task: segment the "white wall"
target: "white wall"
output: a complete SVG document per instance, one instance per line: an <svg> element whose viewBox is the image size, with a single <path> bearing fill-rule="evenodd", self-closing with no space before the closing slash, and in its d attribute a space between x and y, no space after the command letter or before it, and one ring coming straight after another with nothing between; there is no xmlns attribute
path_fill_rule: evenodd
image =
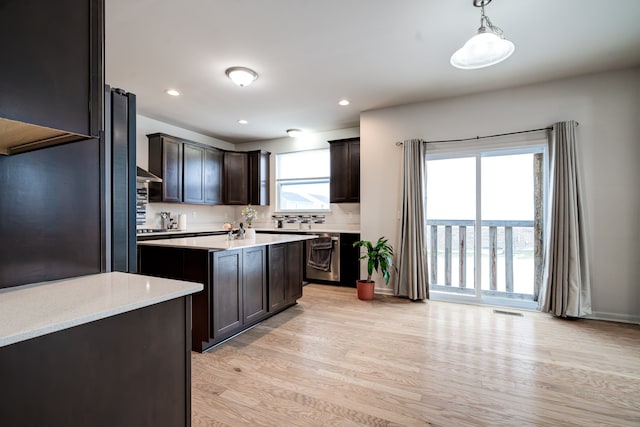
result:
<svg viewBox="0 0 640 427"><path fill-rule="evenodd" d="M545 127L559 121L576 120L580 123L577 133L585 179L584 185L592 266L592 304L595 317L640 322L640 225L640 105L640 67L475 95L363 112L361 116L361 231L364 239L374 239L381 235L387 236L396 248L398 243L398 212L400 204L401 149L394 142L415 137L432 140L470 137ZM388 290L381 279L381 291Z"/></svg>

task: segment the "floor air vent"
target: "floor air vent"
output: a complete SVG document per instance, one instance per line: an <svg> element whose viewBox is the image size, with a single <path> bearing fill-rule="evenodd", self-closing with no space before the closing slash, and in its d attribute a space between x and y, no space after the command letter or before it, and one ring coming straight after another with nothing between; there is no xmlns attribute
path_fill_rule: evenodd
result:
<svg viewBox="0 0 640 427"><path fill-rule="evenodd" d="M513 312L502 310L494 310L492 311L496 314L501 314L514 316L518 316L522 317L523 315L522 313L518 312Z"/></svg>

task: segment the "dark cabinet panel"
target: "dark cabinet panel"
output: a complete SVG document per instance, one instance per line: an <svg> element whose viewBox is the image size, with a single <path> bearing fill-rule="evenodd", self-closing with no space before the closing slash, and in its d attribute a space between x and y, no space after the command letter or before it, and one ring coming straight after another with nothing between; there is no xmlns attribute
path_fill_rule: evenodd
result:
<svg viewBox="0 0 640 427"><path fill-rule="evenodd" d="M102 263L101 220L100 155L100 140L92 139L10 156L0 156L0 288L82 275L100 273Z"/></svg>
<svg viewBox="0 0 640 427"><path fill-rule="evenodd" d="M302 242L293 242L289 243L269 245L269 311L276 312L295 303L302 295L303 267L303 249Z"/></svg>
<svg viewBox="0 0 640 427"><path fill-rule="evenodd" d="M27 137L34 141L43 139L49 136L63 136L60 132L54 131L48 135L42 131L56 130L75 134L68 139L62 138L60 142L82 139L89 136L97 138L102 127L103 101L103 64L104 2L100 0L62 0L54 2L44 2L37 0L2 1L0 8L0 49L4 58L0 73L0 118L18 122L5 121L0 130L19 125L23 127L14 136ZM14 144L11 135L0 135L0 145L7 146ZM50 129L30 127L26 124L42 126Z"/></svg>
<svg viewBox="0 0 640 427"><path fill-rule="evenodd" d="M339 203L347 200L349 187L348 188L349 177L347 165L348 165L349 155L348 145L344 143L331 143L330 148L330 203Z"/></svg>
<svg viewBox="0 0 640 427"><path fill-rule="evenodd" d="M267 313L267 283L266 248L262 246L243 249L243 323L248 324L258 321L265 317Z"/></svg>
<svg viewBox="0 0 640 427"><path fill-rule="evenodd" d="M204 194L205 198L204 202L207 204L222 204L223 200L222 194L223 174L223 151L214 149L205 149Z"/></svg>
<svg viewBox="0 0 640 427"><path fill-rule="evenodd" d="M248 151L249 169L249 175L248 179L249 195L248 203L255 205L269 205L270 201L269 181L270 173L269 165L270 161L270 153L264 150Z"/></svg>
<svg viewBox="0 0 640 427"><path fill-rule="evenodd" d="M221 339L232 335L239 330L243 323L242 308L243 306L242 301L243 295L242 291L243 261L242 250L223 251L213 252L213 266L211 311L210 315L212 324L213 339Z"/></svg>
<svg viewBox="0 0 640 427"><path fill-rule="evenodd" d="M185 296L51 333L0 348L0 375L3 391L0 401L0 425L5 426L37 426L58 427L81 426L103 427L124 426L191 426L191 357L190 350L191 297Z"/></svg>
<svg viewBox="0 0 640 427"><path fill-rule="evenodd" d="M349 198L351 202L360 202L360 146L359 141L353 141L349 143Z"/></svg>
<svg viewBox="0 0 640 427"><path fill-rule="evenodd" d="M211 284L211 316L213 334L212 341L216 343L233 335L251 324L263 319L267 314L267 281L266 248L262 246L248 248L213 252L213 274Z"/></svg>
<svg viewBox="0 0 640 427"><path fill-rule="evenodd" d="M149 182L149 201L162 202L182 202L183 192L183 146L182 142L164 134L154 134L148 135L149 141L149 171L163 179L162 183Z"/></svg>
<svg viewBox="0 0 640 427"><path fill-rule="evenodd" d="M248 204L248 158L246 152L224 152L224 204L229 205L244 205Z"/></svg>
<svg viewBox="0 0 640 427"><path fill-rule="evenodd" d="M286 284L286 297L287 303L293 304L298 298L302 297L302 293L303 271L304 267L303 262L303 242L293 242L287 244L286 259L286 275L287 279Z"/></svg>
<svg viewBox="0 0 640 427"><path fill-rule="evenodd" d="M203 147L187 144L183 144L183 202L188 203L199 204L204 203L205 197L204 185L205 161L205 150Z"/></svg>
<svg viewBox="0 0 640 427"><path fill-rule="evenodd" d="M360 201L360 157L359 138L349 138L349 139L329 141L330 147L331 176L330 185L330 203L351 203Z"/></svg>
<svg viewBox="0 0 640 427"><path fill-rule="evenodd" d="M286 280L287 282L286 263L286 245L284 244L269 245L269 311L278 311L286 306L287 297Z"/></svg>
<svg viewBox="0 0 640 427"><path fill-rule="evenodd" d="M360 279L360 248L353 246L353 243L360 240L360 234L354 233L340 233L340 252L341 284L352 287L356 287L356 280Z"/></svg>

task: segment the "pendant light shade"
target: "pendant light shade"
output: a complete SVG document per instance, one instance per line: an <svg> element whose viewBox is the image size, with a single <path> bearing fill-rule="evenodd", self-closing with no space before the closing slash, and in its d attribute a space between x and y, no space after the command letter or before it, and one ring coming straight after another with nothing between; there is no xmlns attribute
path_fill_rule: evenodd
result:
<svg viewBox="0 0 640 427"><path fill-rule="evenodd" d="M488 17L484 14L484 5L489 3L492 0L474 0L474 5L482 8L481 17L481 25L476 34L451 56L450 62L453 67L464 69L475 69L487 67L503 61L508 58L513 54L515 47L513 43L505 38L501 29L493 25Z"/></svg>
<svg viewBox="0 0 640 427"><path fill-rule="evenodd" d="M451 57L450 62L454 67L464 69L474 69L486 67L496 64L505 60L514 52L515 48L514 44L510 41L500 37L491 31L479 32L466 42L464 46L456 51Z"/></svg>

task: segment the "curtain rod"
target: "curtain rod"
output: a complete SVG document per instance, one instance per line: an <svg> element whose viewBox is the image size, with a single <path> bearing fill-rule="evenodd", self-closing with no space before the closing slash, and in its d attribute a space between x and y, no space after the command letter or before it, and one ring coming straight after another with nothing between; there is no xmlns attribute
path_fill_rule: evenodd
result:
<svg viewBox="0 0 640 427"><path fill-rule="evenodd" d="M476 140L495 137L506 136L525 133L534 132L545 130L552 130L552 127L546 127L544 128L534 129L512 132L492 135L484 136L478 136L469 138L457 139L441 140L427 141L423 141L426 143L436 143L459 142ZM402 146L404 142L395 142L396 146ZM579 123L576 124L579 125Z"/></svg>

